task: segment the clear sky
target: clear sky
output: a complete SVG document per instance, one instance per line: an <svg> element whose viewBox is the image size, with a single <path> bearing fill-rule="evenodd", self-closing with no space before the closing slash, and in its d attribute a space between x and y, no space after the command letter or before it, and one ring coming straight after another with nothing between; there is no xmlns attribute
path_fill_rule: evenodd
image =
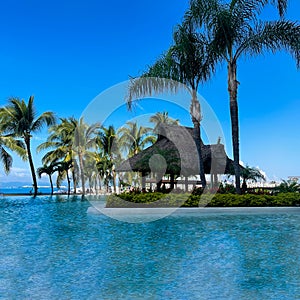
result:
<svg viewBox="0 0 300 300"><path fill-rule="evenodd" d="M0 18L1 37L0 60L0 105L5 105L9 97L14 96L26 99L33 94L39 114L47 110L54 111L58 117L80 116L91 100L104 90L127 79L129 75L137 76L150 64L154 62L171 44L174 26L180 22L184 13L188 6L188 1L155 0L109 1L90 0L80 1L59 0L48 1L26 0L1 1ZM278 53L240 61L238 73L240 83L239 93L241 160L251 166L258 167L265 171L270 179L280 179L292 175L300 175L299 150L300 146L299 131L300 103L300 75L293 60L287 54ZM231 148L229 108L226 84L226 68L220 68L215 77L204 86L199 88L199 92L211 106L221 123L224 133L227 152L232 157ZM0 181L31 181L27 164L15 157L13 170L8 177L1 175ZM288 17L294 20L300 19L300 3L296 0L291 0ZM34 139L33 147L45 139L45 131ZM40 166L39 156L35 156L36 167ZM269 10L264 13L267 18L273 11ZM192 126L184 121L184 125Z"/></svg>

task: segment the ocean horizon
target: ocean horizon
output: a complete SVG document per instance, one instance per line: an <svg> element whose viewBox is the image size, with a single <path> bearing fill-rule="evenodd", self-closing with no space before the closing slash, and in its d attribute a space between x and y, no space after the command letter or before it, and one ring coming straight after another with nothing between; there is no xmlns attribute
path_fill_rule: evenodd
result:
<svg viewBox="0 0 300 300"><path fill-rule="evenodd" d="M0 187L0 194L29 194L33 193L33 189L32 185L8 185L5 187ZM38 186L38 192L43 194L47 194L51 193L51 187L47 185L42 185ZM61 186L60 188L54 187L54 192L67 192L67 187L65 186Z"/></svg>

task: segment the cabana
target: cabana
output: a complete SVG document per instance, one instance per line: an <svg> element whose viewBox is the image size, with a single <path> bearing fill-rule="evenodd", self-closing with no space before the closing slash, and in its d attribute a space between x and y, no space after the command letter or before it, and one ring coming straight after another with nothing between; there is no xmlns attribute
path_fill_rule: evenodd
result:
<svg viewBox="0 0 300 300"><path fill-rule="evenodd" d="M193 128L174 125L160 125L158 132L158 139L154 144L124 161L120 165L116 167L116 172L139 172L142 176L142 188L146 188L146 180L148 175L153 174L157 178L153 181L157 184L158 191L161 187L161 184L167 182L162 178L168 174L170 177L169 183L172 190L176 183L184 183L181 181L175 181L175 177L180 176L185 177L185 185L192 183L193 185L201 183L196 180L187 183L188 176L194 176L199 174L199 161L197 148L193 136L194 132ZM217 144L208 145L204 145L201 140L201 148L205 174L211 174L211 185L213 186L217 181L217 174L234 174L233 161L225 154L224 146L219 140Z"/></svg>

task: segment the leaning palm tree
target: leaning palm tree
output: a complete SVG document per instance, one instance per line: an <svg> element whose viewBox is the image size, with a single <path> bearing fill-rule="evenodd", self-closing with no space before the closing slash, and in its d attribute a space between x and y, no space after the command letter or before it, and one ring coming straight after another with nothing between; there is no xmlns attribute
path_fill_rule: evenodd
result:
<svg viewBox="0 0 300 300"><path fill-rule="evenodd" d="M48 165L43 165L43 166L38 168L37 170L37 174L40 179L43 173L48 175L51 188L51 194L52 196L54 191L53 186L52 176L57 170L57 166L55 164L52 164Z"/></svg>
<svg viewBox="0 0 300 300"><path fill-rule="evenodd" d="M228 87L230 107L232 138L236 187L237 193L241 193L240 184L240 172L239 161L240 157L239 142L238 98L237 95L239 83L237 77L237 68L239 59L244 56L254 56L262 54L268 51L285 50L291 53L297 61L298 68L300 64L300 28L299 23L284 20L274 21L263 21L259 20L259 14L266 3L271 1L263 0L233 0L229 1L215 0L191 0L190 10L186 14L185 19L188 24L192 23L196 26L194 30L199 34L203 35L209 38L211 47L214 53L213 58L216 62L226 62L228 73ZM285 10L287 1L278 0L277 5L282 15Z"/></svg>
<svg viewBox="0 0 300 300"><path fill-rule="evenodd" d="M155 92L158 93L166 91L177 92L179 88L187 88L192 97L190 111L192 120L194 127L194 137L199 156L199 170L202 186L206 187L206 182L203 163L201 145L202 143L200 125L202 119L200 103L197 97L197 92L199 85L209 79L214 70L210 54L210 49L207 47L208 43L203 37L199 37L191 30L194 28L187 23L183 26L179 26L174 34L174 45L155 63L139 78L132 79L129 88L128 98L126 99L130 109L133 99L143 96L150 95Z"/></svg>
<svg viewBox="0 0 300 300"><path fill-rule="evenodd" d="M31 152L31 140L32 134L40 130L45 124L48 126L55 124L55 118L53 112L45 112L37 117L34 105L34 97L30 96L28 103L26 104L24 100L21 100L17 98L13 98L9 99L8 105L0 109L0 118L2 122L1 127L3 131L12 136L18 138L18 137L23 138L25 145L29 162L33 182L34 192L34 197L36 196L38 190L35 169Z"/></svg>
<svg viewBox="0 0 300 300"><path fill-rule="evenodd" d="M139 152L144 148L146 144L151 143L152 145L155 141L155 137L151 134L151 128L140 126L139 126L137 122L127 122L126 125L120 128L117 133L119 137L119 143L120 147L128 151L130 157Z"/></svg>

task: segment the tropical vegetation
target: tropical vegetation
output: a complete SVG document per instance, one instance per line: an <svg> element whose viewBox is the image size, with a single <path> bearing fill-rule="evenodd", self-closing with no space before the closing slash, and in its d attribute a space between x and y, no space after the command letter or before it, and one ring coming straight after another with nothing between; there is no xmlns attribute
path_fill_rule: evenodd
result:
<svg viewBox="0 0 300 300"><path fill-rule="evenodd" d="M33 183L34 192L34 196L36 196L38 192L38 189L36 176L35 169L31 152L31 142L32 134L38 132L45 125L49 126L55 124L55 118L53 112L45 112L37 117L34 105L34 97L30 96L27 105L25 101L17 98L10 98L7 106L1 108L0 111L1 128L4 133L14 138L22 138L24 142L30 167Z"/></svg>
<svg viewBox="0 0 300 300"><path fill-rule="evenodd" d="M239 164L240 158L239 135L238 94L238 89L239 83L237 75L238 63L242 57L250 57L263 54L268 51L273 52L280 50L287 50L296 60L298 68L300 64L300 24L283 19L279 20L265 21L258 19L261 11L268 1L250 0L245 1L234 0L226 2L219 0L191 0L190 8L185 17L188 27L191 23L195 26L195 31L209 40L210 49L213 56L212 58L215 63L220 63L224 62L227 64L228 80L228 88L230 107L232 138L236 188L238 193L240 193L240 169ZM277 5L281 14L283 14L286 6L286 1L278 1Z"/></svg>

